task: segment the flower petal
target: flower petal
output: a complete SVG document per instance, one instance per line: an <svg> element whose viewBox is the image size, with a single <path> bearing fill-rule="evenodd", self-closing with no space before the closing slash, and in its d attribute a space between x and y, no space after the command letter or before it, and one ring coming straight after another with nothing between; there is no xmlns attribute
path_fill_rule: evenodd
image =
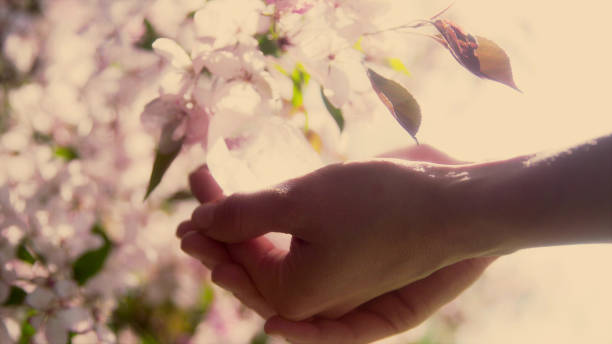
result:
<svg viewBox="0 0 612 344"><path fill-rule="evenodd" d="M26 303L36 309L41 310L46 310L52 303L56 298L54 293L50 289L43 287L38 287L26 297Z"/></svg>
<svg viewBox="0 0 612 344"><path fill-rule="evenodd" d="M48 320L45 325L44 333L47 340L49 344L63 344L67 343L68 339L68 332L64 325L62 319L56 316L51 316Z"/></svg>
<svg viewBox="0 0 612 344"><path fill-rule="evenodd" d="M180 69L184 69L186 70L191 68L192 62L190 58L183 48L178 45L175 41L167 38L158 38L152 45L155 52L168 60L175 68Z"/></svg>

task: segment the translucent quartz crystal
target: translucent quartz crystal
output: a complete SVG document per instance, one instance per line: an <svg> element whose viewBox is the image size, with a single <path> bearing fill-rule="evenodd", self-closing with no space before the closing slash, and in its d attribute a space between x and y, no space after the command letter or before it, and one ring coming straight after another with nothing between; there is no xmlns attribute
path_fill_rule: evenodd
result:
<svg viewBox="0 0 612 344"><path fill-rule="evenodd" d="M285 180L305 174L322 166L322 161L306 140L302 131L290 125L282 118L261 115L251 116L228 112L216 114L211 121L209 132L207 163L212 174L223 190L226 195L237 192L245 192L252 191L277 184Z"/></svg>

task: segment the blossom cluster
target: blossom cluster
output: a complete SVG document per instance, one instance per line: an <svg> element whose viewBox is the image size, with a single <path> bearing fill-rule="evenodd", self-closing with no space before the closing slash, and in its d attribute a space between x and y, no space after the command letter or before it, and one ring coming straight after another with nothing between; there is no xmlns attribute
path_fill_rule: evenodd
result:
<svg viewBox="0 0 612 344"><path fill-rule="evenodd" d="M327 162L343 160L342 133L345 123L357 118L367 118L379 104L370 86L364 65L367 61L407 71L401 61L382 58L393 54L393 45L384 46L367 35L376 30L370 18L385 12L384 2L367 0L351 1L209 1L195 13L182 32L172 38L159 38L152 44L152 48L167 61L168 66L160 82L160 96L149 103L142 114L143 123L151 130L158 129L159 153L172 156L194 144L200 144L206 151L209 168L227 193L254 189L312 170Z"/></svg>

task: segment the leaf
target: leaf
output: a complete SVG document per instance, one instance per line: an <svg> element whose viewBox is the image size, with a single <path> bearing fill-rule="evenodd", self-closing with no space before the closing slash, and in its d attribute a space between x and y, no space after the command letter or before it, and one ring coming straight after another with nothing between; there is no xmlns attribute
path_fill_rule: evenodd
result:
<svg viewBox="0 0 612 344"><path fill-rule="evenodd" d="M312 147L317 153L321 153L323 146L323 142L321 138L315 131L311 130L307 130L305 134L305 136L307 140Z"/></svg>
<svg viewBox="0 0 612 344"><path fill-rule="evenodd" d="M22 242L17 248L16 254L17 258L21 260L30 264L34 264L36 262L36 258L34 257L30 251L26 246L24 242Z"/></svg>
<svg viewBox="0 0 612 344"><path fill-rule="evenodd" d="M112 243L105 233L103 228L97 223L92 229L92 233L96 234L103 239L103 245L96 249L83 253L73 264L73 277L79 285L84 285L87 281L98 273L103 267L112 247Z"/></svg>
<svg viewBox="0 0 612 344"><path fill-rule="evenodd" d="M17 342L19 344L26 344L30 343L32 338L35 334L36 330L29 322L32 317L38 313L34 310L29 310L21 324L21 329L20 333L21 333L20 337Z"/></svg>
<svg viewBox="0 0 612 344"><path fill-rule="evenodd" d="M142 333L141 336L141 343L144 344L160 344L160 343L152 334L148 333Z"/></svg>
<svg viewBox="0 0 612 344"><path fill-rule="evenodd" d="M265 332L259 332L251 339L250 344L267 344L269 341L268 337Z"/></svg>
<svg viewBox="0 0 612 344"><path fill-rule="evenodd" d="M266 33L267 34L260 34L255 36L258 42L258 48L264 55L269 56L279 57L282 55L282 51L281 46L278 40L272 39L270 34Z"/></svg>
<svg viewBox="0 0 612 344"><path fill-rule="evenodd" d="M514 81L509 57L507 55L503 49L493 42L483 37L477 36L478 46L476 53L480 62L480 72L482 76L488 79L500 82L509 86L520 92L521 91L516 85Z"/></svg>
<svg viewBox="0 0 612 344"><path fill-rule="evenodd" d="M17 306L23 304L24 301L27 295L27 293L22 289L16 286L11 286L10 290L9 295L5 301L2 305L3 306Z"/></svg>
<svg viewBox="0 0 612 344"><path fill-rule="evenodd" d="M412 75L411 74L410 72L401 60L397 58L388 58L387 61L389 67L396 71L400 72L408 76Z"/></svg>
<svg viewBox="0 0 612 344"><path fill-rule="evenodd" d="M168 202L172 203L180 201L192 200L195 199L194 196L190 190L179 190L166 199L165 201Z"/></svg>
<svg viewBox="0 0 612 344"><path fill-rule="evenodd" d="M63 159L68 162L79 158L79 155L75 148L68 146L60 146L55 148L54 152L55 156L56 156Z"/></svg>
<svg viewBox="0 0 612 344"><path fill-rule="evenodd" d="M160 143L157 148L152 170L144 200L146 200L155 188L158 186L167 170L180 152L183 142L183 138L174 141L172 137L178 123L169 123L163 127Z"/></svg>
<svg viewBox="0 0 612 344"><path fill-rule="evenodd" d="M338 108L335 107L330 101L325 94L324 91L323 87L321 87L320 92L325 106L328 111L337 124L341 132L343 131L345 122L344 120L342 111Z"/></svg>
<svg viewBox="0 0 612 344"><path fill-rule="evenodd" d="M159 149L157 149L152 171L146 193L144 199L146 200L152 192L160 183L165 173L180 151L180 147L177 149L169 153L162 153Z"/></svg>
<svg viewBox="0 0 612 344"><path fill-rule="evenodd" d="M510 60L505 51L492 41L480 36L473 36L465 31L457 25L447 20L441 19L434 21L434 25L440 33L440 36L435 36L435 39L449 50L455 59L468 70L479 77L488 79L502 83L513 88L520 92L513 79L512 71Z"/></svg>
<svg viewBox="0 0 612 344"><path fill-rule="evenodd" d="M204 314L205 313L209 310L209 309L214 299L214 290L211 285L206 285L202 290L200 295L199 306Z"/></svg>
<svg viewBox="0 0 612 344"><path fill-rule="evenodd" d="M363 36L360 36L359 38L353 46L354 49L358 51L363 53L364 51L362 46Z"/></svg>
<svg viewBox="0 0 612 344"><path fill-rule="evenodd" d="M293 94L291 102L294 109L302 108L303 103L303 87L307 85L310 79L310 75L309 74L302 65L298 63L290 76L293 84Z"/></svg>
<svg viewBox="0 0 612 344"><path fill-rule="evenodd" d="M53 143L53 139L50 135L43 133L39 131L34 131L32 135L32 139L37 143L42 144L51 144Z"/></svg>
<svg viewBox="0 0 612 344"><path fill-rule="evenodd" d="M167 213L170 214L175 210L176 203L183 201L191 200L195 199L191 191L187 190L179 190L171 195L167 198L162 201L160 208Z"/></svg>
<svg viewBox="0 0 612 344"><path fill-rule="evenodd" d="M421 111L419 106L414 98L403 86L396 82L386 78L373 71L372 69L368 69L367 74L373 88L383 103L395 118L410 135L418 142L416 135L419 129L421 121Z"/></svg>
<svg viewBox="0 0 612 344"><path fill-rule="evenodd" d="M153 49L153 42L160 37L153 26L149 20L145 18L143 21L143 24L145 28L145 32L135 44L138 47L145 50L152 51Z"/></svg>

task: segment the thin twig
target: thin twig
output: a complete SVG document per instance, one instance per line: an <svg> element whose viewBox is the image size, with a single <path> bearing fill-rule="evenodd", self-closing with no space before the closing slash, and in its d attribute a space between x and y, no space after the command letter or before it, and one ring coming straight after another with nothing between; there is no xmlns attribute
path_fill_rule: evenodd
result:
<svg viewBox="0 0 612 344"><path fill-rule="evenodd" d="M447 7L440 11L429 20L433 20L437 18L443 14L452 7L455 3L455 1L452 1Z"/></svg>

